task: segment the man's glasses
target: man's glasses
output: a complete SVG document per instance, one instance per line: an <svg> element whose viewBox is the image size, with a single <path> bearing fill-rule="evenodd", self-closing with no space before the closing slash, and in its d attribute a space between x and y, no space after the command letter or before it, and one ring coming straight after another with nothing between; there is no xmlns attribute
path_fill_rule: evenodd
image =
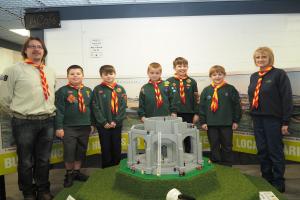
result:
<svg viewBox="0 0 300 200"><path fill-rule="evenodd" d="M28 45L27 48L34 49L42 49L44 48L40 45Z"/></svg>

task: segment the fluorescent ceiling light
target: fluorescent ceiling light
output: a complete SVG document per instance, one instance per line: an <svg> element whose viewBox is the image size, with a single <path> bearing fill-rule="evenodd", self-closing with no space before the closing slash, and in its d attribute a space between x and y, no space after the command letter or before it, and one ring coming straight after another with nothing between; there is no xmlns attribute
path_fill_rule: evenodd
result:
<svg viewBox="0 0 300 200"><path fill-rule="evenodd" d="M29 30L23 29L10 29L10 31L11 31L22 36L30 36L30 34Z"/></svg>

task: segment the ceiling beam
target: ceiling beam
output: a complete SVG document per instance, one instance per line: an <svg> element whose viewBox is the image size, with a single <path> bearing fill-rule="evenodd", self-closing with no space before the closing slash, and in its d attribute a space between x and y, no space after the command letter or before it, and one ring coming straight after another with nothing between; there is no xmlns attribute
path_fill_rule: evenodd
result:
<svg viewBox="0 0 300 200"><path fill-rule="evenodd" d="M2 47L8 49L17 51L21 52L22 46L23 45L18 44L8 41L1 39L0 40L0 47Z"/></svg>

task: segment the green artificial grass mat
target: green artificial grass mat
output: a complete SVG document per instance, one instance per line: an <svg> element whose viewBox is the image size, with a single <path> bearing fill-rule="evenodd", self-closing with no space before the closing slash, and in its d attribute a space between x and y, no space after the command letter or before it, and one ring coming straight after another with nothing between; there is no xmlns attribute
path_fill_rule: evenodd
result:
<svg viewBox="0 0 300 200"><path fill-rule="evenodd" d="M73 197L75 197L77 192L82 186L84 183L76 181L75 181L72 187L66 188L65 188L61 191L55 196L54 200L65 200L70 194Z"/></svg>
<svg viewBox="0 0 300 200"><path fill-rule="evenodd" d="M190 178L190 180L165 180L170 184L168 190L175 188L189 195L188 191L192 191L196 188L200 189L197 194L194 194L197 200L259 200L259 191L273 191L276 196L281 200L287 200L262 178L244 175L237 169L235 169L218 165L214 165L214 168L208 172L208 176L204 176L207 174L201 174L195 177ZM165 200L166 193L162 194L158 197L157 195L161 188L165 187L164 181L152 180L144 180L144 182L153 181L147 189L139 187L144 184L140 179L132 179L138 181L129 181L120 177L129 175L123 173L119 170L119 166L103 169L99 169L93 172L87 182L81 186L76 193L70 193L77 200L99 200L103 199L108 200L140 200L144 199L144 194L135 192L145 190L149 196L152 192L153 198L148 198L148 200ZM62 191L64 193L56 196L55 200L65 200L68 192ZM130 190L127 191L122 188L120 189L119 185L126 185ZM79 186L75 185L67 190L73 190L73 187ZM179 183L184 181L184 187ZM134 192L131 190L137 190ZM201 177L202 179L196 177Z"/></svg>
<svg viewBox="0 0 300 200"><path fill-rule="evenodd" d="M201 174L204 174L213 169L214 165L209 163L208 160L210 159L206 158L203 158L204 164L203 168L200 170L198 170L196 169L189 172L185 173L185 176L179 176L179 174L178 173L174 174L169 174L158 176L150 174L143 174L139 171L137 169L137 171L133 173L131 169L127 167L127 159L125 159L121 160L120 165L120 171L121 173L125 173L132 176L145 180L145 179L150 180L187 180L195 176L197 176Z"/></svg>
<svg viewBox="0 0 300 200"><path fill-rule="evenodd" d="M283 200L287 200L286 197L284 197L282 193L281 193L272 186L269 182L264 179L260 177L250 176L251 175L245 175L245 177L253 183L256 187L260 189L260 191L271 191L275 194L278 199Z"/></svg>
<svg viewBox="0 0 300 200"><path fill-rule="evenodd" d="M182 192L188 194L192 196L198 196L201 194L205 194L213 191L219 189L219 186L215 170L212 164L207 167L202 170L194 170L184 176L179 176L179 174L157 176L153 175L143 175L138 172L133 173L131 170L124 170L123 162L121 165L120 170L116 172L116 175L114 189L122 191L133 195L142 199L162 199L167 193L171 188L176 188ZM207 188L199 187L199 185L205 185ZM210 187L210 190L205 189Z"/></svg>

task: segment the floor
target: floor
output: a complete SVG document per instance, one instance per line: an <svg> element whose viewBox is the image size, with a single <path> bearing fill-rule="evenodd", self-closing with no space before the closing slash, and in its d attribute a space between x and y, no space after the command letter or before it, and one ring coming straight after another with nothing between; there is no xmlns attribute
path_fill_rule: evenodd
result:
<svg viewBox="0 0 300 200"><path fill-rule="evenodd" d="M286 172L285 176L286 180L286 191L284 194L288 200L300 200L300 164L287 164L286 167ZM22 195L18 189L17 178L17 174L10 174L5 176L6 188L6 200L22 200ZM58 193L63 187L63 181L65 172L64 169L52 169L50 172L51 191L54 195ZM234 165L233 167L241 170L241 172L247 174L255 176L260 176L259 165ZM81 170L89 175L96 168L88 168Z"/></svg>

